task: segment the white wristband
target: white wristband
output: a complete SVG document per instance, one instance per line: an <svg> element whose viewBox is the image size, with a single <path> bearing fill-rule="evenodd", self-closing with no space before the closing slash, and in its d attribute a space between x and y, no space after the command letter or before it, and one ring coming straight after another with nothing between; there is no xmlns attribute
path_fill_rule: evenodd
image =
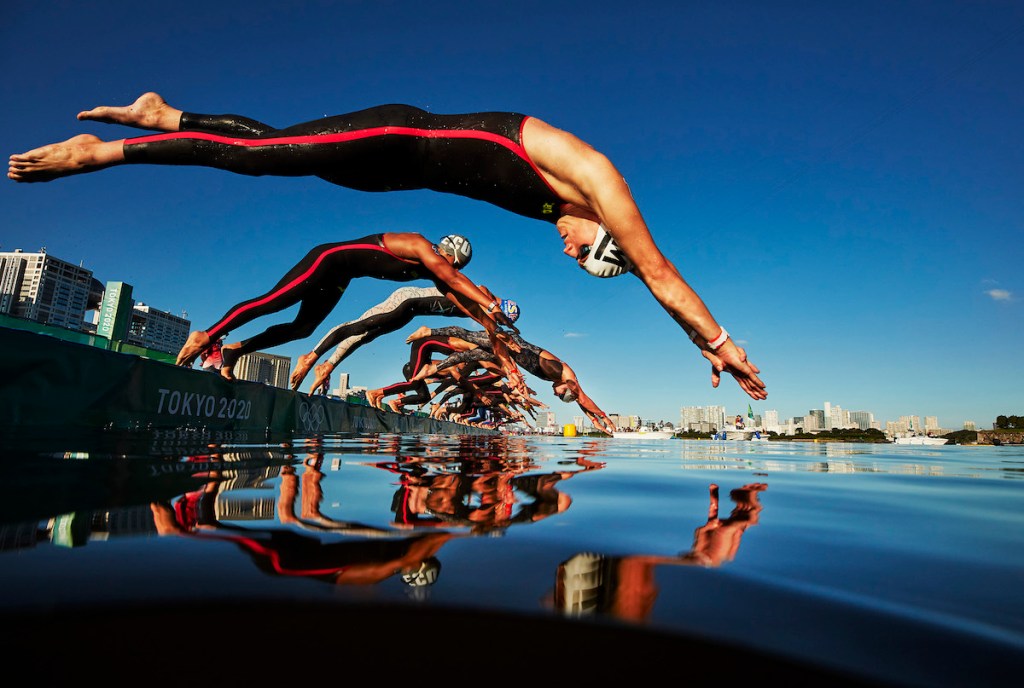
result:
<svg viewBox="0 0 1024 688"><path fill-rule="evenodd" d="M721 347L729 337L729 334L723 327L721 333L715 338L707 342L708 348L712 351L714 351Z"/></svg>

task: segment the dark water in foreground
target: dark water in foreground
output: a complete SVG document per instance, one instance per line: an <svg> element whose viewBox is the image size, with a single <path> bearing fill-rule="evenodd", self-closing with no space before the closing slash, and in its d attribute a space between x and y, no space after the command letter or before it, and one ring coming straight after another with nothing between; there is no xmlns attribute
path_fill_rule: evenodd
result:
<svg viewBox="0 0 1024 688"><path fill-rule="evenodd" d="M25 662L25 644L55 667L90 667L108 678L150 646L154 656L189 665L201 650L215 653L219 680L266 675L283 661L268 648L309 646L353 664L372 656L374 672L387 667L391 680L422 680L406 652L510 663L520 672L543 657L571 676L586 667L627 666L632 676L764 677L766 657L796 666L791 679L820 669L869 682L903 685L995 685L1024 670L1024 448L561 438L477 438L430 436L327 437L244 445L204 438L139 435L129 438L7 440L3 450L4 499L0 501L0 586L5 629L29 629L10 659ZM289 618L281 609L305 610L309 617ZM596 629L606 633L599 642L581 635ZM182 611L183 620L163 617L167 610Z"/></svg>

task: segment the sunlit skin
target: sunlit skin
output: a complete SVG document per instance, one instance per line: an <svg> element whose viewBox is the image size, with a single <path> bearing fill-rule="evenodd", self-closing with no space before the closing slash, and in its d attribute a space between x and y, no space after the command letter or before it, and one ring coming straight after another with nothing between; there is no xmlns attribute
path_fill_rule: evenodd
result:
<svg viewBox="0 0 1024 688"><path fill-rule="evenodd" d="M734 559L738 551L742 537L749 527L758 523L759 514L763 507L759 500L759 494L768 488L765 483L751 483L731 491L730 496L735 505L728 518L719 519L719 487L713 483L709 487L709 506L707 523L695 529L692 550L676 556L642 554L603 558L615 572L607 579L613 582L612 587L602 598L606 600L604 611L617 618L638 622L647 621L654 607L659 591L655 578L655 568L662 565L717 567Z"/></svg>
<svg viewBox="0 0 1024 688"><path fill-rule="evenodd" d="M572 134L530 116L522 127L522 145L544 180L563 202L559 231L564 238L582 230L568 227L561 221L567 218L587 219L593 229L600 221L633 264L633 273L642 280L657 301L692 339L712 366L712 387L719 386L722 371L732 374L742 389L755 400L767 399L766 386L759 376L760 370L748 360L746 352L729 338L712 353L707 344L723 331L702 300L683 278L677 269L659 250L622 175L608 158ZM64 141L10 156L8 177L17 182L43 182L71 175L94 171L124 163L124 139L105 142L92 135L80 135ZM182 111L169 105L157 93L145 93L129 106L114 107L104 106L80 112L77 118L166 132L179 131ZM593 243L594 229L587 231L588 237L575 237L566 247L567 254L578 259L581 247Z"/></svg>

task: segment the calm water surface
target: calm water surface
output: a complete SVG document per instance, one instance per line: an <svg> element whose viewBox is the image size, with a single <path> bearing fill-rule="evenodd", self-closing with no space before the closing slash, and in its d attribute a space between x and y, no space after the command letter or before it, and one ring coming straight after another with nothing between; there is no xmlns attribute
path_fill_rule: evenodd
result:
<svg viewBox="0 0 1024 688"><path fill-rule="evenodd" d="M0 580L8 628L38 620L31 641L60 657L104 611L234 603L251 612L271 603L334 610L389 610L392 628L367 633L384 645L425 637L466 654L481 643L521 656L556 647L575 630L651 631L708 650L714 673L758 672L752 658L771 657L893 685L993 685L1024 669L1024 447L918 446L822 443L624 440L582 438L399 436L293 438L271 444L157 433L124 437L7 439L3 447L5 498L0 503ZM194 628L158 628L167 645L253 636L254 647L283 631L269 613L252 622L217 607L218 615ZM432 628L425 609L492 613L484 634L477 626ZM147 631L147 613L103 626L104 646ZM652 670L679 672L681 662L660 650L637 663ZM564 623L545 636L511 628L514 619ZM109 656L87 639L88 657ZM287 628L291 641L303 640L303 628Z"/></svg>

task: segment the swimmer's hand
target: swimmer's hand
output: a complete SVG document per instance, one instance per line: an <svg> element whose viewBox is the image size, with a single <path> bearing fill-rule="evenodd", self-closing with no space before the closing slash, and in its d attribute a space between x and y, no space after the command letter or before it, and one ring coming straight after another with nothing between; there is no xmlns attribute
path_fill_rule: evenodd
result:
<svg viewBox="0 0 1024 688"><path fill-rule="evenodd" d="M758 377L759 368L748 360L744 349L734 344L730 338L714 352L702 350L702 354L712 365L712 388L717 388L720 384L722 372L727 372L733 375L740 387L752 398L756 400L763 400L767 398L766 384Z"/></svg>

